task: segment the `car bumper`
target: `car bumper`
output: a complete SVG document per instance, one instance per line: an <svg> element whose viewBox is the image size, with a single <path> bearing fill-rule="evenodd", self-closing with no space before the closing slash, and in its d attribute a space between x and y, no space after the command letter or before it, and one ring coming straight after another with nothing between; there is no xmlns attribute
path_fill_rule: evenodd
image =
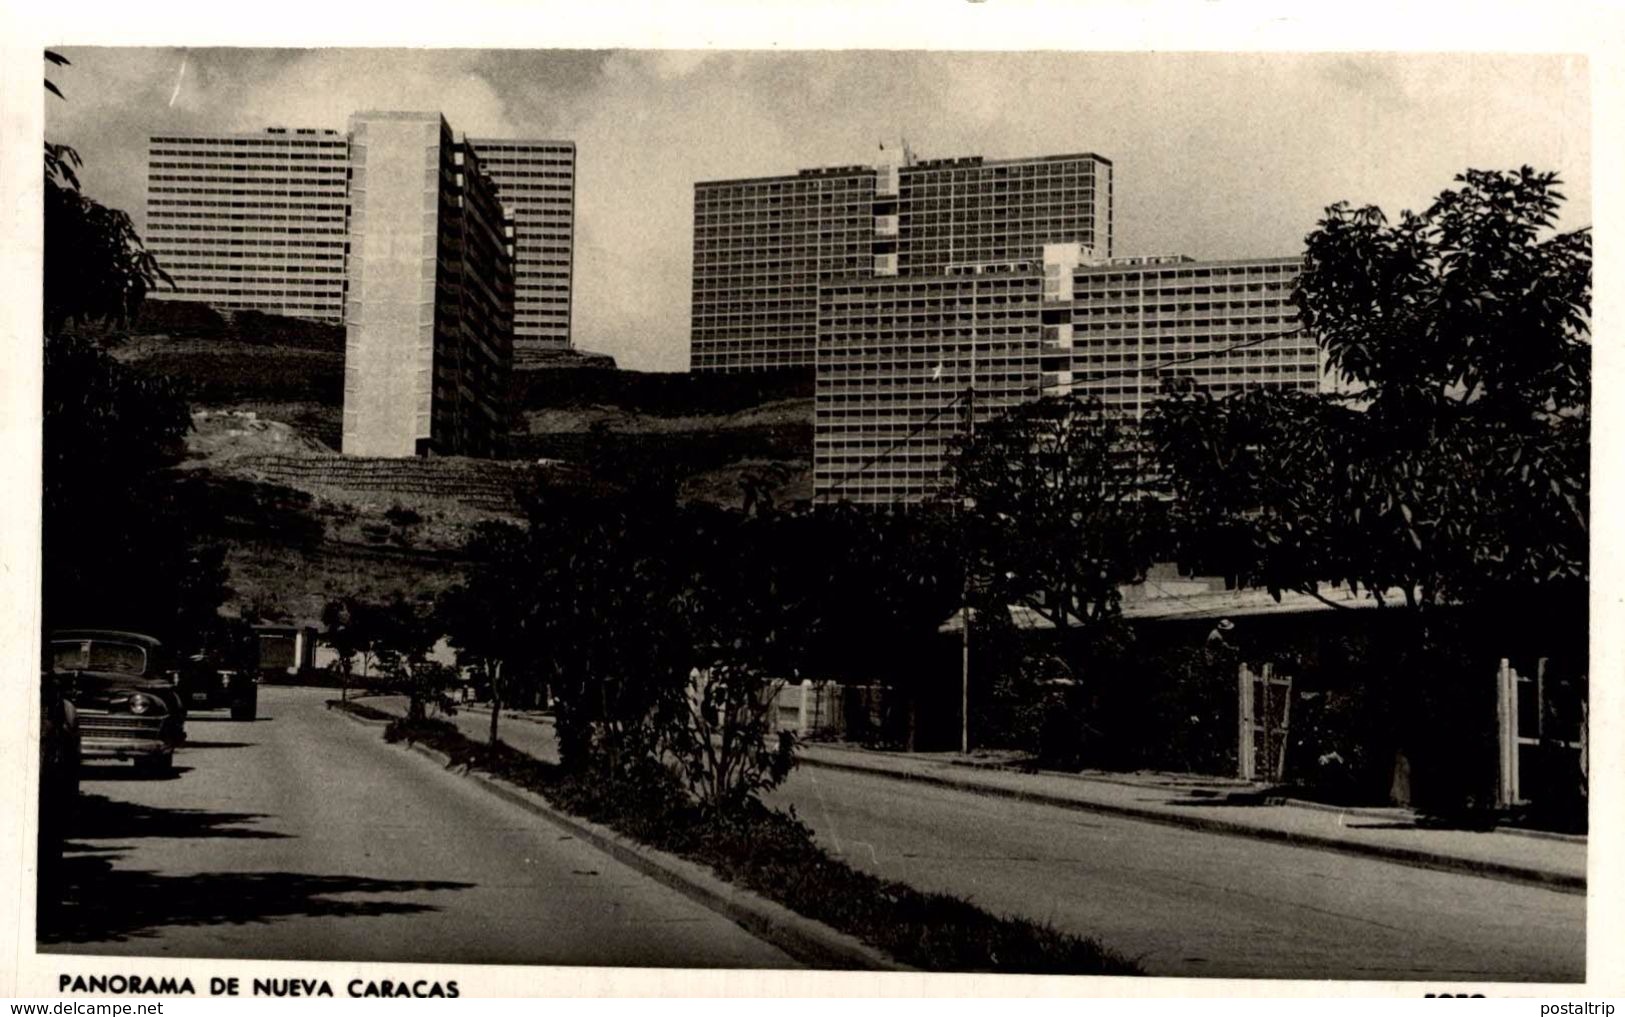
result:
<svg viewBox="0 0 1625 1017"><path fill-rule="evenodd" d="M104 759L125 759L153 755L161 755L173 752L176 745L168 741L127 738L115 738L99 739L85 738L82 743L80 756L81 760Z"/></svg>
<svg viewBox="0 0 1625 1017"><path fill-rule="evenodd" d="M93 714L88 711L80 711L80 759L118 759L170 753L183 741L183 727L171 718L140 718L122 715Z"/></svg>

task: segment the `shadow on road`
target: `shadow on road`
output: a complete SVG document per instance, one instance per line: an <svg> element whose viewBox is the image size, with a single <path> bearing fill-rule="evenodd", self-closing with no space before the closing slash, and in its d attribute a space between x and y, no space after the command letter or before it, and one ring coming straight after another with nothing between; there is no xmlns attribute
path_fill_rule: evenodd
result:
<svg viewBox="0 0 1625 1017"><path fill-rule="evenodd" d="M81 794L70 821L71 839L63 845L63 859L53 867L52 885L40 884L38 942L44 945L116 942L152 936L164 927L262 923L299 916L358 917L435 911L435 906L414 901L333 899L356 894L384 895L469 888L474 884L442 881L391 880L341 875L317 875L287 872L222 872L175 876L117 867L137 838L222 838L283 839L285 834L252 826L267 816L255 813L161 808L110 799L96 794Z"/></svg>
<svg viewBox="0 0 1625 1017"><path fill-rule="evenodd" d="M288 835L242 826L268 817L255 813L219 812L191 809L166 809L111 799L97 794L80 794L71 827L74 836L82 841L88 838L102 840L147 837L185 838L190 837L214 837L260 839L280 839ZM98 846L86 846L84 850L103 851L108 849Z"/></svg>
<svg viewBox="0 0 1625 1017"><path fill-rule="evenodd" d="M218 749L251 747L259 743L254 743L234 741L201 741L189 739L182 744L182 750L199 749Z"/></svg>
<svg viewBox="0 0 1625 1017"><path fill-rule="evenodd" d="M143 771L127 764L111 763L101 764L81 764L80 777L81 783L86 784L100 782L129 782L169 781L178 779L193 768L182 766L173 766L167 771L160 773Z"/></svg>
<svg viewBox="0 0 1625 1017"><path fill-rule="evenodd" d="M392 880L340 875L315 875L285 872L226 872L176 876L116 868L108 855L74 857L64 861L64 892L61 902L41 912L37 936L40 946L116 942L154 936L167 927L260 924L293 917L362 917L433 912L440 908L424 903L384 899L335 899L344 895L368 894L379 895L463 889L473 885L461 882Z"/></svg>

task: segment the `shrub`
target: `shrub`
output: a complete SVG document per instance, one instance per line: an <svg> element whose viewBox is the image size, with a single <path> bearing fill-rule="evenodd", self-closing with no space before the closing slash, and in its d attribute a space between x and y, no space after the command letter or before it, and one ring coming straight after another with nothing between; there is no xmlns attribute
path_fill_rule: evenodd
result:
<svg viewBox="0 0 1625 1017"><path fill-rule="evenodd" d="M398 527L405 528L419 525L423 520L421 514L414 510L403 506L397 502L390 507L385 513L385 517L389 522Z"/></svg>
<svg viewBox="0 0 1625 1017"><path fill-rule="evenodd" d="M760 670L746 666L719 665L694 672L688 696L683 698L680 714L662 726L663 748L688 790L705 811L732 812L781 783L794 765L795 736L788 732L770 733L773 697L782 683L768 678Z"/></svg>

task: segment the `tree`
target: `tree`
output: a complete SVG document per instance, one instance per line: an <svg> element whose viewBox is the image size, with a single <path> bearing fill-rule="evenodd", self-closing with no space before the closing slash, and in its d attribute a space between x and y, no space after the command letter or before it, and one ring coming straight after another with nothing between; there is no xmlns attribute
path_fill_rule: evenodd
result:
<svg viewBox="0 0 1625 1017"><path fill-rule="evenodd" d="M493 747L498 743L499 716L511 686L535 672L527 664L534 652L533 641L537 625L538 600L530 594L535 580L524 530L507 523L487 523L478 528L465 548L475 564L467 581L447 589L437 602L436 613L461 664L479 669L491 691L491 715L488 741Z"/></svg>
<svg viewBox="0 0 1625 1017"><path fill-rule="evenodd" d="M1347 393L1323 396L1263 391L1220 401L1186 388L1151 413L1151 433L1175 484L1178 519L1191 541L1217 551L1245 579L1316 595L1322 582L1339 581L1380 594L1395 590L1407 605L1426 613L1441 603L1511 605L1535 595L1581 602L1588 579L1590 230L1554 234L1558 181L1526 168L1516 172L1468 171L1421 215L1407 213L1391 228L1378 209L1333 205L1307 242L1306 266L1295 296L1305 328L1317 337Z"/></svg>
<svg viewBox="0 0 1625 1017"><path fill-rule="evenodd" d="M202 543L187 522L196 514L196 487L181 483L168 472L182 457L191 414L180 387L168 379L145 376L114 359L96 342L59 331L68 318L90 319L132 315L160 274L121 212L106 209L80 194L74 170L81 162L72 148L45 143L46 256L44 270L46 313L43 359L42 606L45 626L103 621L190 643L213 624L216 609L227 593L223 548ZM48 52L47 58L60 67L68 61Z"/></svg>
<svg viewBox="0 0 1625 1017"><path fill-rule="evenodd" d="M46 141L44 145L44 311L47 337L58 334L68 320L126 323L136 315L145 296L161 282L174 288L174 284L142 242L126 212L106 207L81 193L76 171L83 163L74 148ZM68 64L66 58L47 50L46 59L59 66ZM47 78L46 88L61 99L63 93Z"/></svg>
<svg viewBox="0 0 1625 1017"><path fill-rule="evenodd" d="M973 441L964 442L955 459L953 497L965 506L968 550L987 600L997 610L1010 603L1025 604L1063 631L1096 623L1116 613L1120 601L1119 586L1140 579L1145 568L1138 479L1128 433L1097 402L1071 397L1054 397L1023 404L983 427Z"/></svg>
<svg viewBox="0 0 1625 1017"><path fill-rule="evenodd" d="M341 683L341 701L348 699L348 689L353 675L355 658L368 650L362 639L362 631L355 623L355 615L352 598L343 597L330 600L324 604L321 616L325 639L335 652L335 662Z"/></svg>
<svg viewBox="0 0 1625 1017"><path fill-rule="evenodd" d="M391 600L369 612L368 624L373 628L371 643L381 672L392 689L409 697L408 720L423 720L427 714L427 706L434 705L443 712L452 712L455 706L445 692L456 678L453 669L432 658L431 654L441 634L437 629L432 611L420 609L397 592Z"/></svg>
<svg viewBox="0 0 1625 1017"><path fill-rule="evenodd" d="M1365 664L1378 677L1403 678L1411 699L1396 715L1400 743L1432 755L1433 772L1458 772L1428 796L1452 810L1484 790L1462 762L1489 748L1490 708L1484 679L1496 658L1526 651L1574 659L1583 669L1589 584L1590 231L1556 231L1562 195L1555 175L1525 168L1509 172L1466 171L1421 214L1406 213L1392 226L1378 209L1332 205L1309 238L1295 298L1303 325L1318 340L1343 391L1326 394L1260 391L1220 400L1186 386L1149 413L1149 432L1175 490L1173 515L1188 557L1217 561L1246 582L1318 596L1329 581L1365 590L1401 614Z"/></svg>

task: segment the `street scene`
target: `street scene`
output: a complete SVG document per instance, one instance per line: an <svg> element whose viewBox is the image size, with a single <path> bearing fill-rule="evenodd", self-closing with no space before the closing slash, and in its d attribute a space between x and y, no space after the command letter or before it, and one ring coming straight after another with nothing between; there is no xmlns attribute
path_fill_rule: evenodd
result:
<svg viewBox="0 0 1625 1017"><path fill-rule="evenodd" d="M1586 983L1590 788L1591 177L1586 61L1557 55L123 49L63 46L47 50L36 948L43 955L696 969L902 971L1452 984Z"/></svg>
<svg viewBox="0 0 1625 1017"><path fill-rule="evenodd" d="M276 688L258 723L211 722L180 752L177 780L135 781L113 765L85 770L87 837L69 850L71 894L58 930L45 937L45 950L92 954L651 966L795 967L799 963L725 919L421 758L403 752L326 708L322 689ZM1100 935L1137 957L1148 973L1169 976L1402 979L1571 981L1584 975L1583 896L1571 890L1262 840L901 780L894 773L863 774L809 762L772 794L772 805L794 807L831 851L860 868L932 889L966 892L984 906ZM558 758L550 718L515 718L505 738L516 748L545 759ZM1448 833L1411 830L1397 844L1452 857ZM478 738L489 724L487 712L472 708L454 715L459 728ZM1505 858L1536 858L1537 840L1503 835ZM405 716L405 698L382 696L364 702ZM1585 853L1545 861L1555 879ZM321 779L334 768L348 775L338 786ZM1393 825L1354 816L1351 826Z"/></svg>

